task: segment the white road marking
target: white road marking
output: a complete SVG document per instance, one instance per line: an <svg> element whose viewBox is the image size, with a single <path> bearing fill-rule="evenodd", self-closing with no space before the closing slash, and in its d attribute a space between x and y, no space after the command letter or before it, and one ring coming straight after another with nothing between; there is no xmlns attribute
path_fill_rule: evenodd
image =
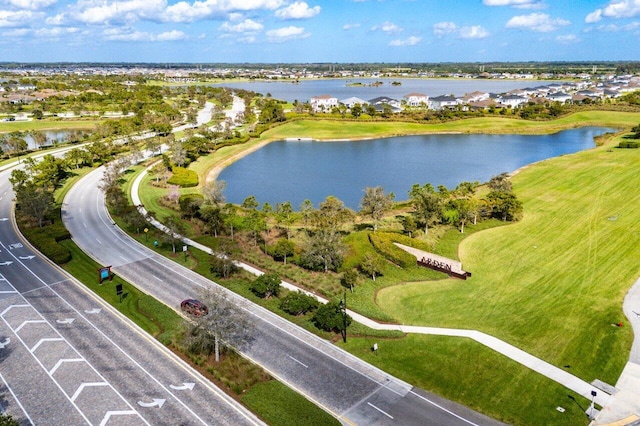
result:
<svg viewBox="0 0 640 426"><path fill-rule="evenodd" d="M391 419L393 419L393 416L392 416L379 408L371 403L369 402L366 403L373 408Z"/></svg>
<svg viewBox="0 0 640 426"><path fill-rule="evenodd" d="M464 418L436 403L416 393L412 390L408 393L410 393L425 401L434 406L461 420L470 425L475 426L480 426L475 423L471 422L471 421Z"/></svg>
<svg viewBox="0 0 640 426"><path fill-rule="evenodd" d="M97 237L96 240L99 244L103 244L102 243Z"/></svg>
<svg viewBox="0 0 640 426"><path fill-rule="evenodd" d="M99 308L95 308L91 310L84 310L85 313L90 314L97 314L101 312L101 309Z"/></svg>
<svg viewBox="0 0 640 426"><path fill-rule="evenodd" d="M135 411L131 410L127 411L108 411L99 425L102 426L106 426L109 420L112 416L121 415L137 415L139 414Z"/></svg>
<svg viewBox="0 0 640 426"><path fill-rule="evenodd" d="M2 375L3 374L0 374L0 378L6 387L9 391L16 402L20 408L31 425L34 425L34 423L25 409L15 394L6 381Z"/></svg>
<svg viewBox="0 0 640 426"><path fill-rule="evenodd" d="M62 337L57 337L55 338L43 338L38 341L30 350L32 354L38 349L41 344L48 342L52 342L65 341Z"/></svg>
<svg viewBox="0 0 640 426"><path fill-rule="evenodd" d="M303 363L295 358L289 355L287 355L288 357L297 363L301 365L306 368L308 368L308 366Z"/></svg>
<svg viewBox="0 0 640 426"><path fill-rule="evenodd" d="M22 323L16 328L14 330L15 333L18 333L24 326L28 324L41 323L46 323L46 321L44 320L27 320Z"/></svg>
<svg viewBox="0 0 640 426"><path fill-rule="evenodd" d="M81 384L75 392L71 398L71 401L74 402L83 390L87 387L96 387L109 386L109 384L105 382L93 382L91 383L81 383Z"/></svg>
<svg viewBox="0 0 640 426"><path fill-rule="evenodd" d="M11 339L7 337L4 342L0 343L0 349L4 349L11 341Z"/></svg>
<svg viewBox="0 0 640 426"><path fill-rule="evenodd" d="M53 375L58 368L64 363L73 362L84 362L85 360L81 358L76 358L72 359L60 359L56 364L49 372L50 375Z"/></svg>
<svg viewBox="0 0 640 426"><path fill-rule="evenodd" d="M57 320L55 321L59 324L70 324L74 322L75 318L66 318L63 320Z"/></svg>
<svg viewBox="0 0 640 426"><path fill-rule="evenodd" d="M169 385L169 387L175 390L193 390L195 383L191 383L193 382L189 383L183 383L183 384L179 386L173 385Z"/></svg>
<svg viewBox="0 0 640 426"><path fill-rule="evenodd" d="M137 404L142 407L148 408L156 406L160 409L162 407L166 400L164 399L153 399L153 401L149 403L141 402L143 401L138 401Z"/></svg>

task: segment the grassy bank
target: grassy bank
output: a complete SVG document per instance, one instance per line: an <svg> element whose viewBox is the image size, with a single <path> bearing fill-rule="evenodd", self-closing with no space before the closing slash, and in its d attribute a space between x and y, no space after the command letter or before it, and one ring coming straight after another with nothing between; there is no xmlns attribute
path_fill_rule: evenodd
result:
<svg viewBox="0 0 640 426"><path fill-rule="evenodd" d="M72 120L66 121L40 120L26 121L4 122L0 122L0 133L19 131L21 132L28 131L65 130L88 130L92 129L97 125L101 123L101 120L95 120Z"/></svg>
<svg viewBox="0 0 640 426"><path fill-rule="evenodd" d="M624 295L640 274L640 233L636 232L638 217L634 207L640 204L639 185L640 150L611 149L611 145L546 161L525 169L512 179L515 191L524 204L524 219L518 223L477 233L461 242L459 253L466 269L473 271L473 277L464 283L454 280L414 283L384 289L378 293L377 303L387 312L393 312L397 321L434 326L478 329L505 340L558 366L569 365L571 372L588 381L598 378L612 384L616 381L628 357L632 339L631 328L611 326L625 320L621 310Z"/></svg>

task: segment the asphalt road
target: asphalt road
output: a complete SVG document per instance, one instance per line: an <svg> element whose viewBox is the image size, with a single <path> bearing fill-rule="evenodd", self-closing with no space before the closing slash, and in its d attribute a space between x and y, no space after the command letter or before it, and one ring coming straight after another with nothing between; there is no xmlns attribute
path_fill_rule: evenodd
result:
<svg viewBox="0 0 640 426"><path fill-rule="evenodd" d="M235 402L169 351L100 299L30 249L16 234L10 215L13 195L8 180L10 171L0 171L0 407L23 424L50 425L205 425L213 424L254 425L262 424L254 415Z"/></svg>
<svg viewBox="0 0 640 426"><path fill-rule="evenodd" d="M240 350L248 357L280 379L338 417L344 424L373 425L399 424L404 425L486 425L499 423L466 408L423 391L387 374L329 343L231 292L227 292L227 296L243 306L253 318L256 331L252 342ZM177 310L182 299L198 296L199 289L216 284L161 256L134 241L113 224L104 207L104 196L98 189L102 173L101 168L83 178L68 194L63 205L63 220L78 245L102 264L112 266L112 271Z"/></svg>

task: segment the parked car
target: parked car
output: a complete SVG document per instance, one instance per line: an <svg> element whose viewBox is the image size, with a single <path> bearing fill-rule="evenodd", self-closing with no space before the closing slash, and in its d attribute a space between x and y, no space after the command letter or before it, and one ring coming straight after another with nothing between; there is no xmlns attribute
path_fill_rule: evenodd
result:
<svg viewBox="0 0 640 426"><path fill-rule="evenodd" d="M187 299L181 302L181 307L182 311L188 313L197 317L208 314L208 310L207 306L203 304L203 303L196 299Z"/></svg>

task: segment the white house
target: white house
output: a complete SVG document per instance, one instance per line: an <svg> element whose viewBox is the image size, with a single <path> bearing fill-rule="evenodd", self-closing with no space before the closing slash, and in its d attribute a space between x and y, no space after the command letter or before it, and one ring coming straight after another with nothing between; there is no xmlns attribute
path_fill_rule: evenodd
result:
<svg viewBox="0 0 640 426"><path fill-rule="evenodd" d="M512 108L516 108L528 102L529 99L521 96L513 95L506 95L499 98L498 97L498 101L501 105L506 106L511 106Z"/></svg>
<svg viewBox="0 0 640 426"><path fill-rule="evenodd" d="M355 97L351 97L349 98L343 99L338 102L348 107L350 109L357 104L358 104L363 107L364 107L369 104L368 103L367 101L360 98Z"/></svg>
<svg viewBox="0 0 640 426"><path fill-rule="evenodd" d="M457 98L453 96L442 95L442 96L433 97L428 100L428 108L435 110L440 110L444 108L448 108L455 107L459 103Z"/></svg>
<svg viewBox="0 0 640 426"><path fill-rule="evenodd" d="M429 96L421 93L417 93L413 92L403 96L403 98L406 102L406 105L412 107L425 106L428 104Z"/></svg>
<svg viewBox="0 0 640 426"><path fill-rule="evenodd" d="M315 96L310 99L310 104L314 111L324 111L329 112L334 107L338 107L338 98L328 95L321 95L319 96Z"/></svg>
<svg viewBox="0 0 640 426"><path fill-rule="evenodd" d="M547 99L553 102L556 102L565 103L571 100L572 99L571 95L569 95L563 92L558 92L554 93L551 93L546 96Z"/></svg>

